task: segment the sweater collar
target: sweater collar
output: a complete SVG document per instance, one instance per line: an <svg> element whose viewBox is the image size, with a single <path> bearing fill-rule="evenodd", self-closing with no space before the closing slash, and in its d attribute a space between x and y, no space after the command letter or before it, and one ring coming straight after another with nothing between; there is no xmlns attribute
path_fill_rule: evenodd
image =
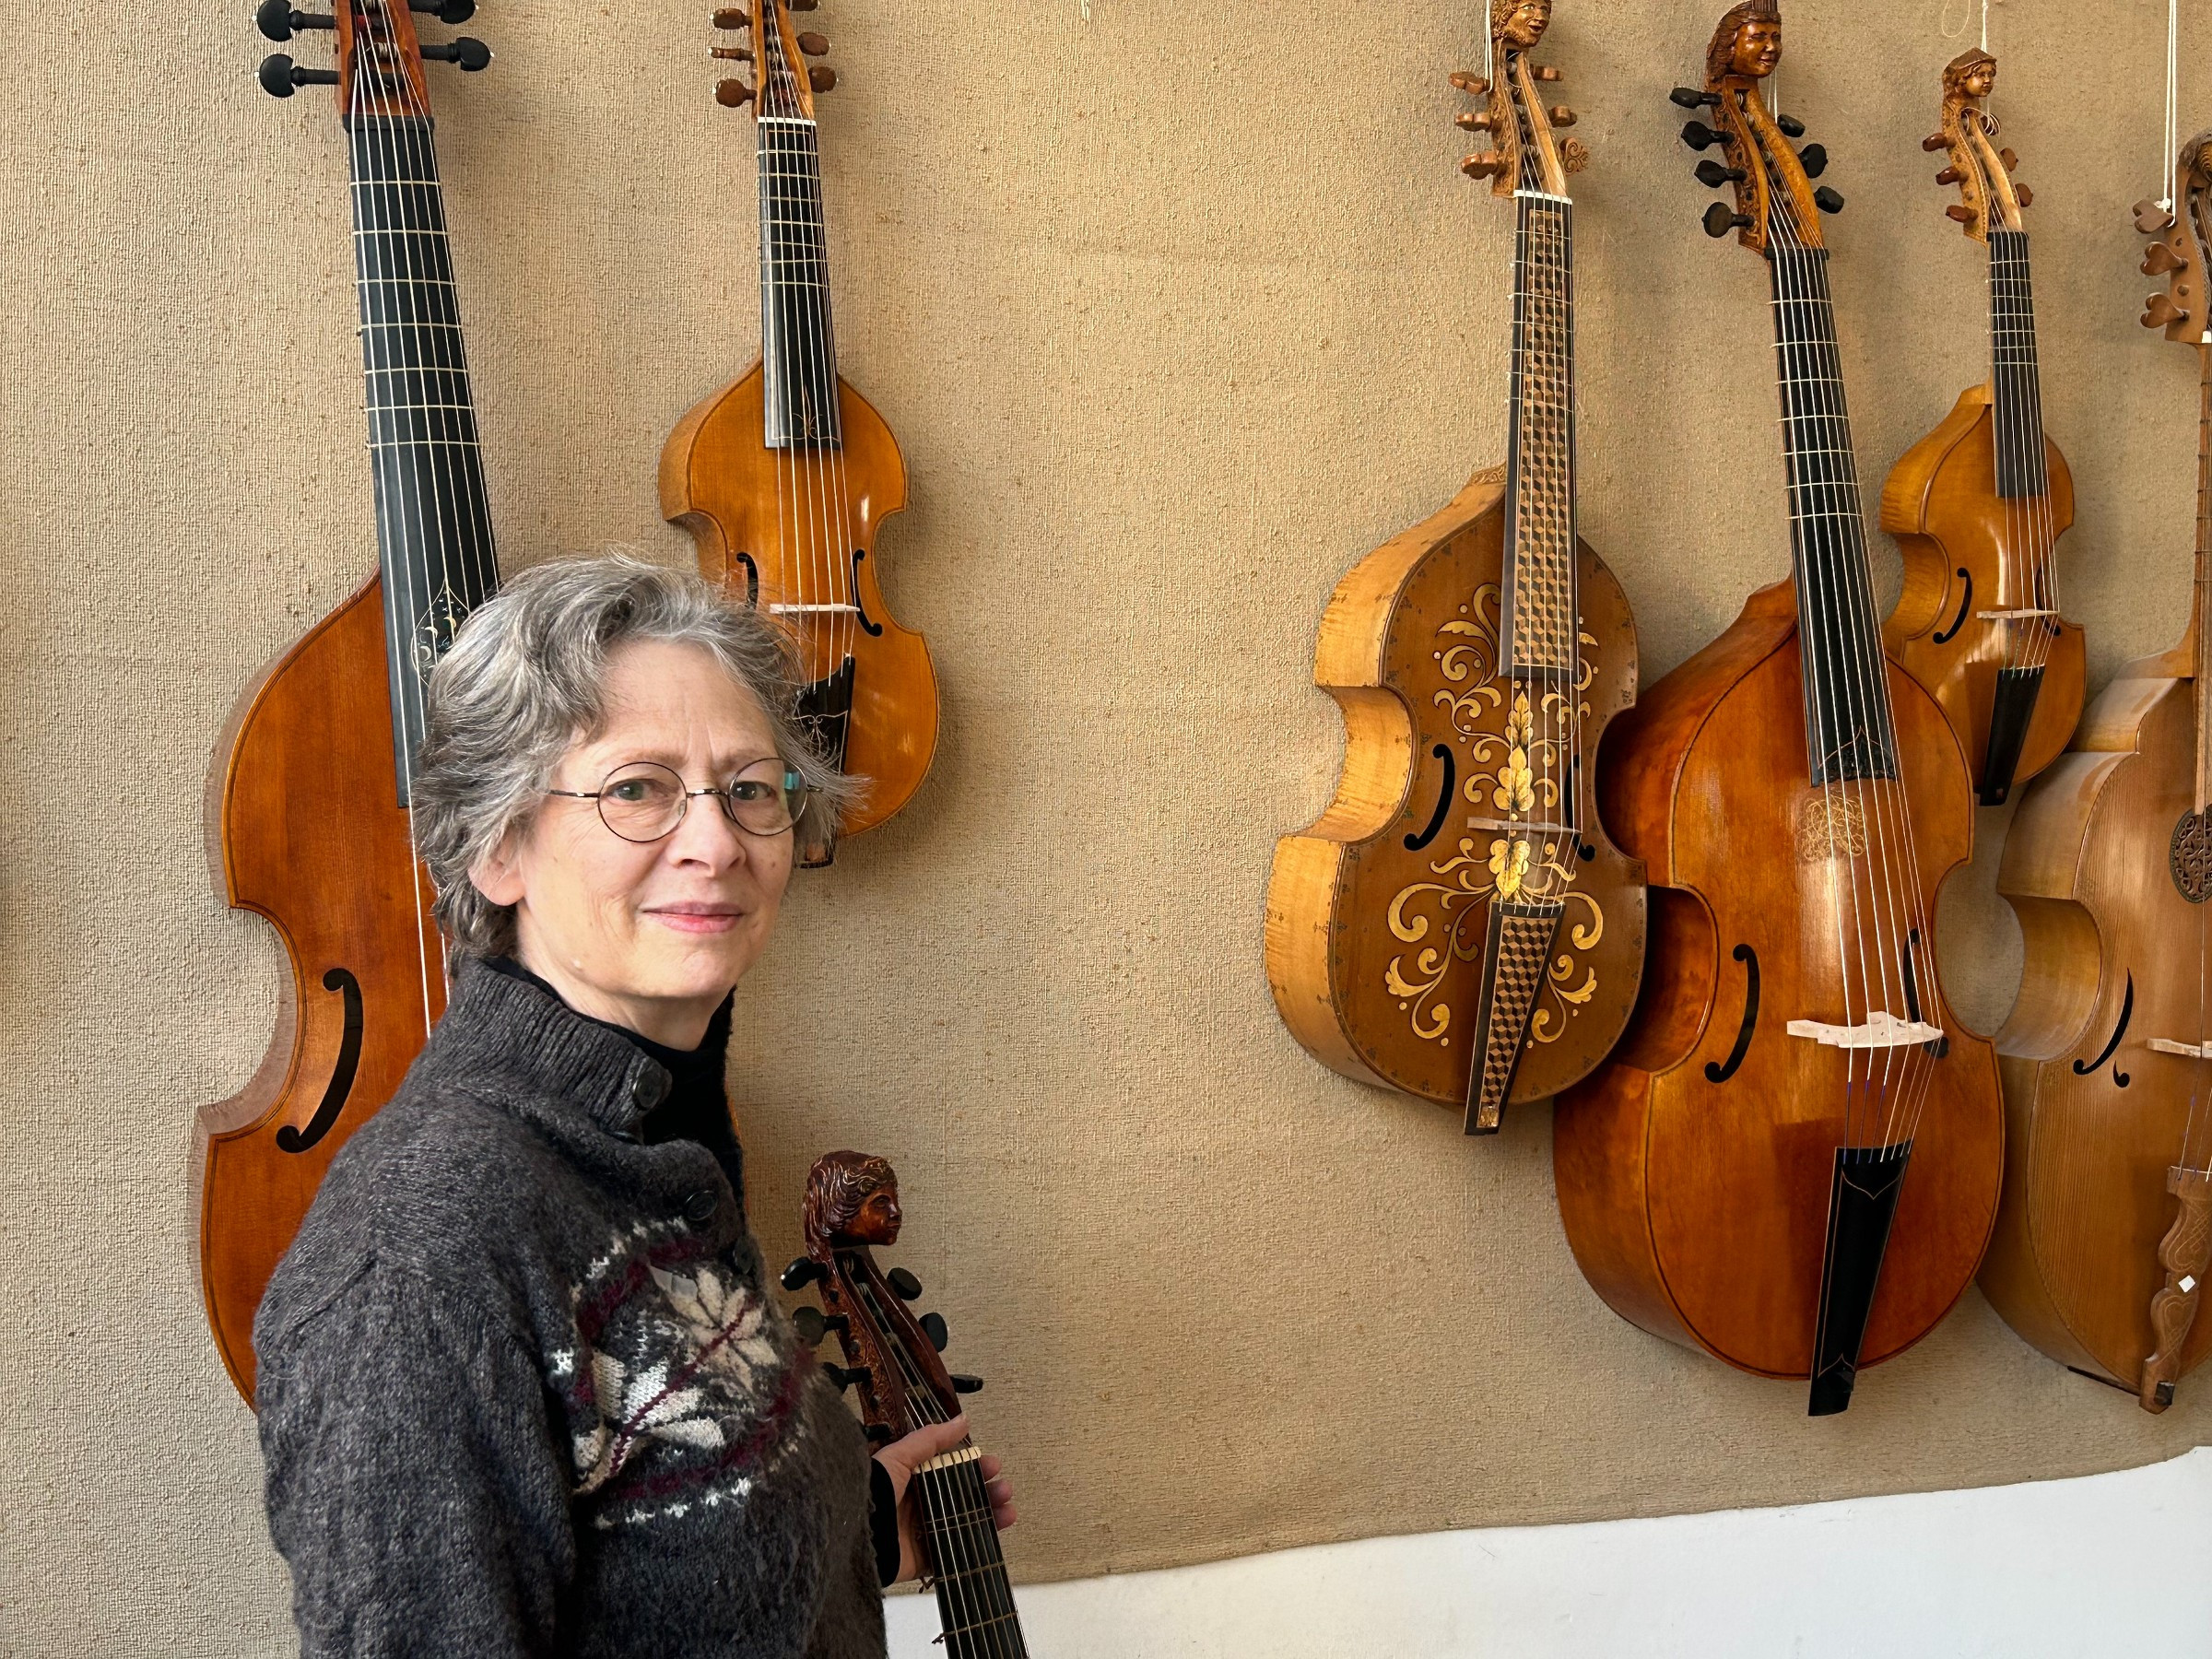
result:
<svg viewBox="0 0 2212 1659"><path fill-rule="evenodd" d="M467 1075L493 1069L518 1079L541 1097L574 1104L608 1133L636 1140L645 1117L669 1095L674 1077L631 1033L579 1014L537 982L500 972L477 959L460 960L445 1012L424 1052L422 1063L439 1071Z"/></svg>

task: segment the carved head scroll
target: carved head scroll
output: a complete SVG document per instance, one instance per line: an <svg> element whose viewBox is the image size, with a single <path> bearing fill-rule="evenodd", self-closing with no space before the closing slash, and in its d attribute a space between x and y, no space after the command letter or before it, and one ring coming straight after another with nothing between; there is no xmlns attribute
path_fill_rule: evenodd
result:
<svg viewBox="0 0 2212 1659"><path fill-rule="evenodd" d="M1554 138L1554 130L1571 126L1578 117L1566 105L1545 105L1536 86L1562 78L1557 67L1533 65L1528 55L1542 41L1551 19L1551 0L1490 0L1489 21L1495 80L1462 71L1450 76L1451 83L1465 93L1486 100L1482 112L1460 113L1454 120L1461 129L1489 134L1494 147L1489 152L1465 157L1460 167L1470 177L1492 179L1493 194L1503 197L1524 189L1565 197L1568 177L1587 165L1587 150L1576 138Z"/></svg>
<svg viewBox="0 0 2212 1659"><path fill-rule="evenodd" d="M899 1204L897 1176L887 1159L853 1151L837 1151L818 1158L810 1172L803 1207L804 1231L809 1254L822 1261L838 1245L888 1246L896 1243L902 1219Z"/></svg>
<svg viewBox="0 0 2212 1659"><path fill-rule="evenodd" d="M1782 24L1777 0L1745 0L1723 15L1709 45L1707 56L1707 80L1710 85L1730 76L1762 80L1779 65L1782 49Z"/></svg>
<svg viewBox="0 0 2212 1659"><path fill-rule="evenodd" d="M1940 131L1922 142L1925 151L1947 151L1947 165L1936 176L1938 184L1958 184L1962 200L1947 207L1948 216L1961 224L1966 236L1985 242L1992 231L2024 229L2021 210L2032 202L2033 193L2009 177L2018 159L2010 148L1996 148L1994 142L2000 124L1981 104L1994 88L1997 61L1985 51L1969 50L1947 64L1943 75Z"/></svg>

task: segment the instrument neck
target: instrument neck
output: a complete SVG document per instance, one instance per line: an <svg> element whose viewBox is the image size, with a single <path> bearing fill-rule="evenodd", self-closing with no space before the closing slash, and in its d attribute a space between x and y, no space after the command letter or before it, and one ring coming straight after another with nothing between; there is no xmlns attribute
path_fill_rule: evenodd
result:
<svg viewBox="0 0 2212 1659"><path fill-rule="evenodd" d="M955 1461L936 1460L915 1474L914 1481L935 1588L947 1659L1027 1659L1027 1651L984 1482L971 1446L964 1444Z"/></svg>
<svg viewBox="0 0 2212 1659"><path fill-rule="evenodd" d="M2046 454L2041 413L2035 325L2027 232L2018 230L1993 230L1988 237L1996 489L2001 498L2039 498L2048 494Z"/></svg>
<svg viewBox="0 0 2212 1659"><path fill-rule="evenodd" d="M1578 618L1575 497L1571 200L1524 188L1516 193L1518 213L1511 364L1507 495L1508 542L1501 621L1504 663L1514 675L1574 674Z"/></svg>
<svg viewBox="0 0 2212 1659"><path fill-rule="evenodd" d="M2212 806L2212 631L2208 589L2212 589L2212 337L2199 342L2200 373L2200 412L2192 618L2190 628L2194 649L2197 749L2194 808L2201 813Z"/></svg>
<svg viewBox="0 0 2212 1659"><path fill-rule="evenodd" d="M1804 671L1808 756L1812 783L1897 776L1894 728L1873 592L1861 500L1827 275L1827 253L1821 248L1777 247L1771 256L1789 509Z"/></svg>
<svg viewBox="0 0 2212 1659"><path fill-rule="evenodd" d="M765 427L770 449L835 448L842 441L816 123L801 117L762 116L758 124Z"/></svg>
<svg viewBox="0 0 2212 1659"><path fill-rule="evenodd" d="M498 586L498 569L430 124L427 117L356 115L348 121L356 254L368 424L383 592L397 788L401 806L409 804L416 754L424 735L424 683L460 624Z"/></svg>

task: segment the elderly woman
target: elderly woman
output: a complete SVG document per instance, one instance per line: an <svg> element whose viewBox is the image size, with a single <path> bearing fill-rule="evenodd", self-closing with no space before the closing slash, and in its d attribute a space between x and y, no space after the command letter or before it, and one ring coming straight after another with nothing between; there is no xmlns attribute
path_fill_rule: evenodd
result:
<svg viewBox="0 0 2212 1659"><path fill-rule="evenodd" d="M885 1652L879 1585L918 1569L909 1475L963 1434L959 1420L869 1452L858 1424L766 1294L723 1081L734 987L766 947L793 865L794 833L829 822L846 790L794 730L789 658L771 625L692 578L610 557L533 569L476 614L433 677L415 817L454 968L449 1006L394 1100L340 1153L262 1305L254 1331L271 1532L291 1568L304 1654L869 1656ZM999 1525L1012 1518L1008 1489L985 1458Z"/></svg>

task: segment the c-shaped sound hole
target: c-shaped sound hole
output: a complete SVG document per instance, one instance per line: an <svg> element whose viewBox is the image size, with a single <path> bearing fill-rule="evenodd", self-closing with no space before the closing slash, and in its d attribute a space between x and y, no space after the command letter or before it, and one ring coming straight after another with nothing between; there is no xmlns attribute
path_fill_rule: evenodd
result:
<svg viewBox="0 0 2212 1659"><path fill-rule="evenodd" d="M1946 644L1958 634L1969 614L1972 600L1973 585L1971 571L1964 566L1956 569L1956 575L1964 580L1964 588L1959 609L1949 627L1933 635L1933 642L1939 645Z"/></svg>
<svg viewBox="0 0 2212 1659"><path fill-rule="evenodd" d="M1418 852L1427 847L1440 832L1447 811L1455 794L1456 778L1455 759L1449 746L1440 743L1433 747L1432 755L1443 762L1444 769L1441 787L1434 809L1425 829L1417 835L1409 833L1404 837L1404 844L1407 851Z"/></svg>
<svg viewBox="0 0 2212 1659"><path fill-rule="evenodd" d="M1756 1029L1760 993L1760 972L1756 952L1747 943L1739 943L1731 953L1734 959L1746 965L1747 983L1745 1005L1741 1025L1734 1047L1724 1064L1708 1062L1704 1069L1709 1083L1724 1083L1736 1072L1746 1056Z"/></svg>
<svg viewBox="0 0 2212 1659"><path fill-rule="evenodd" d="M2072 1063L2072 1070L2076 1076L2087 1077L2102 1067L2117 1050L2132 1018L2134 994L2132 970L2126 978L2123 1006L2112 1032L2102 1049L2094 1060L2086 1063L2078 1060ZM2120 1072L2115 1063L2112 1075L2115 1085L2124 1089L2131 1083L2131 1075Z"/></svg>
<svg viewBox="0 0 2212 1659"><path fill-rule="evenodd" d="M358 1068L362 1038L363 1014L361 989L355 975L344 967L330 969L322 979L325 989L342 994L344 1001L344 1028L339 1055L316 1112L303 1132L288 1124L279 1127L276 1138L279 1148L288 1153L303 1153L321 1142L335 1124L350 1094Z"/></svg>

